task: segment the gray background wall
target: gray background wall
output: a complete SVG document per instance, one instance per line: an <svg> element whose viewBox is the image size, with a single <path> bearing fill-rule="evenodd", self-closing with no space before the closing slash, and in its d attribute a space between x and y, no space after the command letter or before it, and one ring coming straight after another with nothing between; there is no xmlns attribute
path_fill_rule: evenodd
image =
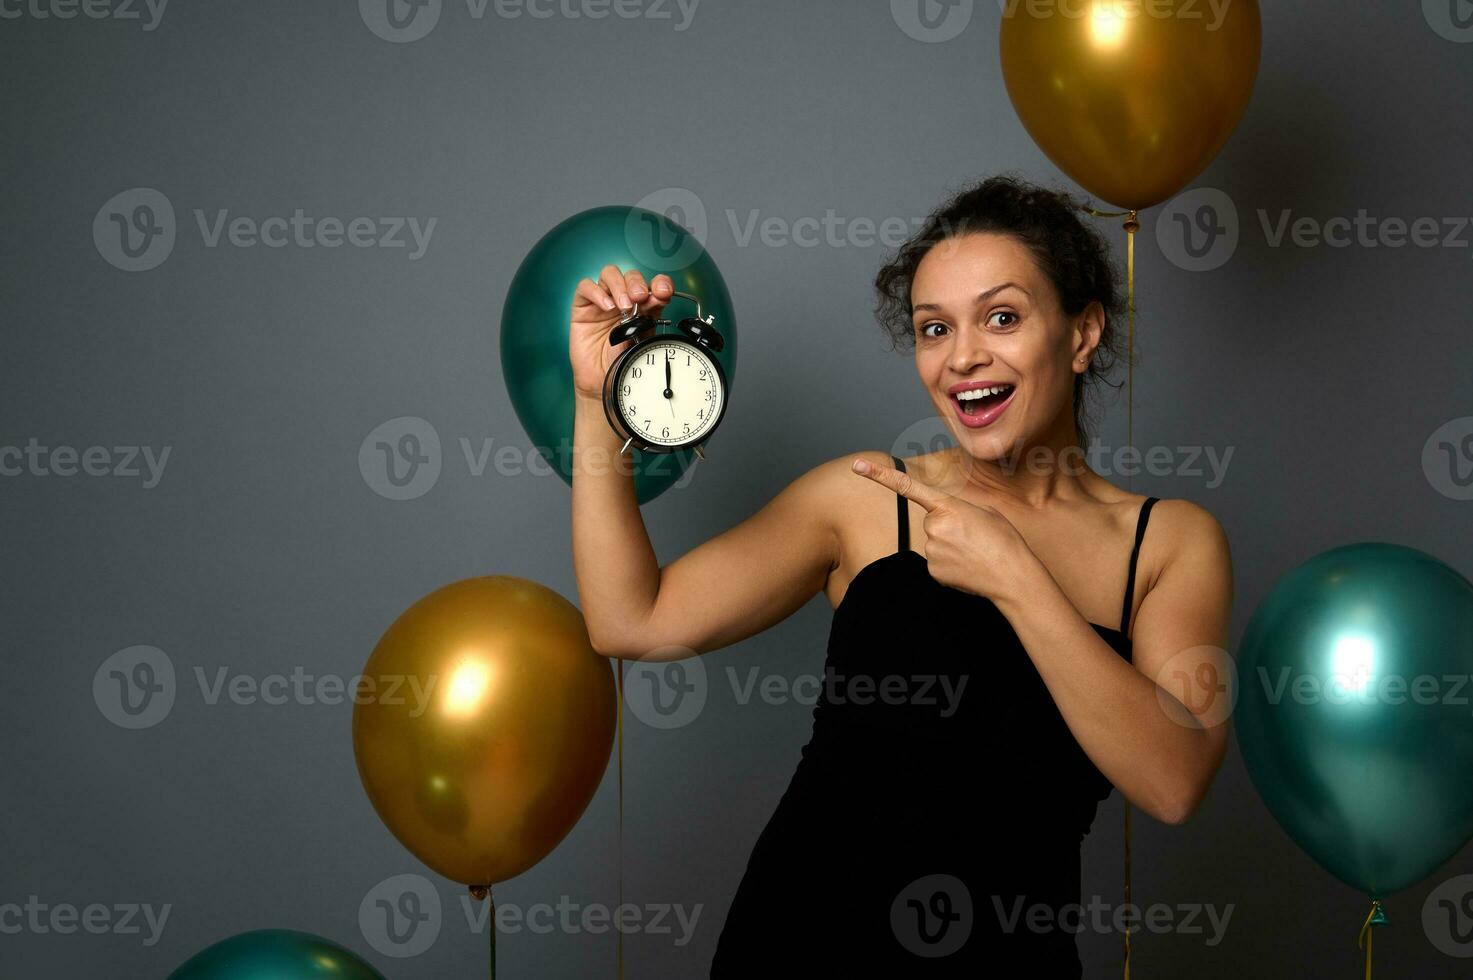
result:
<svg viewBox="0 0 1473 980"><path fill-rule="evenodd" d="M353 676L397 612L433 588L470 575L520 574L574 598L567 487L553 474L468 467L462 446L528 449L501 382L496 325L507 285L525 250L556 221L585 208L689 191L707 214L707 244L732 288L742 341L739 397L691 481L642 509L662 563L742 520L813 463L864 447L909 452L938 425L908 357L884 352L868 282L887 252L842 224L835 242L739 240L748 218L918 219L960 183L1003 170L1071 188L1022 131L999 79L995 4L959 5L956 37L932 43L907 34L903 3L704 0L689 18L672 4L633 3L637 17L503 16L495 5L432 0L409 43L383 39L383 3L225 3L93 8L137 17L55 19L39 0L4 0L0 52L6 107L0 222L0 446L168 448L162 478L21 473L0 477L0 618L6 695L0 715L0 903L110 907L102 934L30 928L0 935L4 977L161 976L210 941L275 925L322 933L358 950L391 977L477 976L485 969L485 935L466 926L458 886L432 876L383 829L357 782L345 704L208 702L195 674ZM1357 540L1388 540L1420 548L1473 576L1473 505L1422 450L1471 427L1469 243L1401 248L1274 245L1262 217L1467 217L1469 35L1433 0L1425 4L1267 4L1261 77L1241 128L1195 187L1225 191L1224 237L1199 272L1166 214L1199 202L1193 196L1146 213L1139 243L1135 444L1233 451L1224 480L1189 471L1134 476L1135 491L1197 500L1227 527L1237 568L1232 643L1276 576L1317 552ZM808 705L736 702L726 668L794 679L820 672L830 611L821 595L774 630L702 659L710 684L704 710L674 731L627 719L625 899L701 908L693 939L635 934L625 947L630 977L701 976L752 844L783 790L809 731ZM1133 960L1138 977L1350 975L1367 902L1300 853L1257 799L1234 745L1205 807L1180 829L1135 814L1134 899L1233 907L1226 936L1140 933ZM580 825L547 860L496 890L502 905L612 905L617 791L612 769ZM427 249L208 246L193 215L290 216L298 207L311 216L437 219ZM425 419L442 442L439 481L410 501L383 497L357 462L367 434L403 415ZM149 728L120 728L92 690L107 658L136 645L162 650L178 675L172 710ZM1461 975L1467 962L1439 952L1420 924L1427 893L1470 866L1467 849L1424 884L1395 896L1375 943L1379 970L1422 977ZM500 936L500 969L507 978L613 975L613 935L525 930ZM173 252L139 273L91 226L109 199L134 187L156 190L175 210ZM405 874L424 875L443 905L437 937L410 957L358 910ZM1084 854L1085 895L1121 901L1121 799L1104 804ZM1088 977L1118 974L1119 935L1084 934ZM159 937L122 931L118 906L170 906ZM1125 442L1125 406L1115 396L1098 442Z"/></svg>

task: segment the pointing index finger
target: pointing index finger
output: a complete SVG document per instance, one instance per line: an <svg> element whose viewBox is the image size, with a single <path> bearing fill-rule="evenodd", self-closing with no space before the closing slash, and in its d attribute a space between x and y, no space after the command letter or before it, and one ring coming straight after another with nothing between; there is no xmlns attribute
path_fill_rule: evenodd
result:
<svg viewBox="0 0 1473 980"><path fill-rule="evenodd" d="M946 499L946 495L917 480L910 474L885 465L877 465L858 457L852 465L854 471L919 504L929 512Z"/></svg>

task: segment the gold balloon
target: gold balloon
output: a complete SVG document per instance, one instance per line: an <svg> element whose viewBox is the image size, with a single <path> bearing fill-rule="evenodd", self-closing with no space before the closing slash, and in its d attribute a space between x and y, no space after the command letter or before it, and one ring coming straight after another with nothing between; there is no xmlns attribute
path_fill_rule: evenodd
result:
<svg viewBox="0 0 1473 980"><path fill-rule="evenodd" d="M1231 0L1221 5L1200 0L1009 0L1000 33L1002 71L1008 94L1024 126L1043 152L1062 170L1093 195L1118 207L1137 210L1158 204L1180 191L1212 161L1236 126L1249 100L1259 63L1262 25L1257 0Z"/></svg>
<svg viewBox="0 0 1473 980"><path fill-rule="evenodd" d="M532 581L510 576L488 576L451 583L416 602L391 625L372 653L355 699L353 741L359 774L372 804L392 834L426 865L448 879L483 887L513 877L537 863L566 836L588 805L606 770L614 736L616 697L611 664L592 649L581 612L559 594Z"/></svg>

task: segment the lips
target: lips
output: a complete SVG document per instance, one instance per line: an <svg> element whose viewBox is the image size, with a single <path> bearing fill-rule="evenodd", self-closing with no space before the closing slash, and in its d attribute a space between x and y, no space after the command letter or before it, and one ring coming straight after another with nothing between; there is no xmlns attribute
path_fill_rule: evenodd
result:
<svg viewBox="0 0 1473 980"><path fill-rule="evenodd" d="M977 387L988 387L992 385L964 385L949 394L959 421L968 428L981 428L992 424L1005 412L1018 391L1016 385L1000 395L986 397L968 402L963 402L957 398L957 392Z"/></svg>

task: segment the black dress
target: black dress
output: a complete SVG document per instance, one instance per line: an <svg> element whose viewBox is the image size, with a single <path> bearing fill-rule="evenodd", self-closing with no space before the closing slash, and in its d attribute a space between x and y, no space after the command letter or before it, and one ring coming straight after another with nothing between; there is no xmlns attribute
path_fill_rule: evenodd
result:
<svg viewBox="0 0 1473 980"><path fill-rule="evenodd" d="M711 973L713 980L803 975L820 969L837 977L1079 977L1080 844L1112 787L1079 746L1011 625L991 600L942 585L929 575L924 556L909 549L906 499L898 496L899 550L860 569L833 615L822 691L815 707L812 734L789 786L756 844L719 938ZM1129 662L1128 622L1140 548L1154 497L1140 509L1119 630L1092 623L1111 648Z"/></svg>

